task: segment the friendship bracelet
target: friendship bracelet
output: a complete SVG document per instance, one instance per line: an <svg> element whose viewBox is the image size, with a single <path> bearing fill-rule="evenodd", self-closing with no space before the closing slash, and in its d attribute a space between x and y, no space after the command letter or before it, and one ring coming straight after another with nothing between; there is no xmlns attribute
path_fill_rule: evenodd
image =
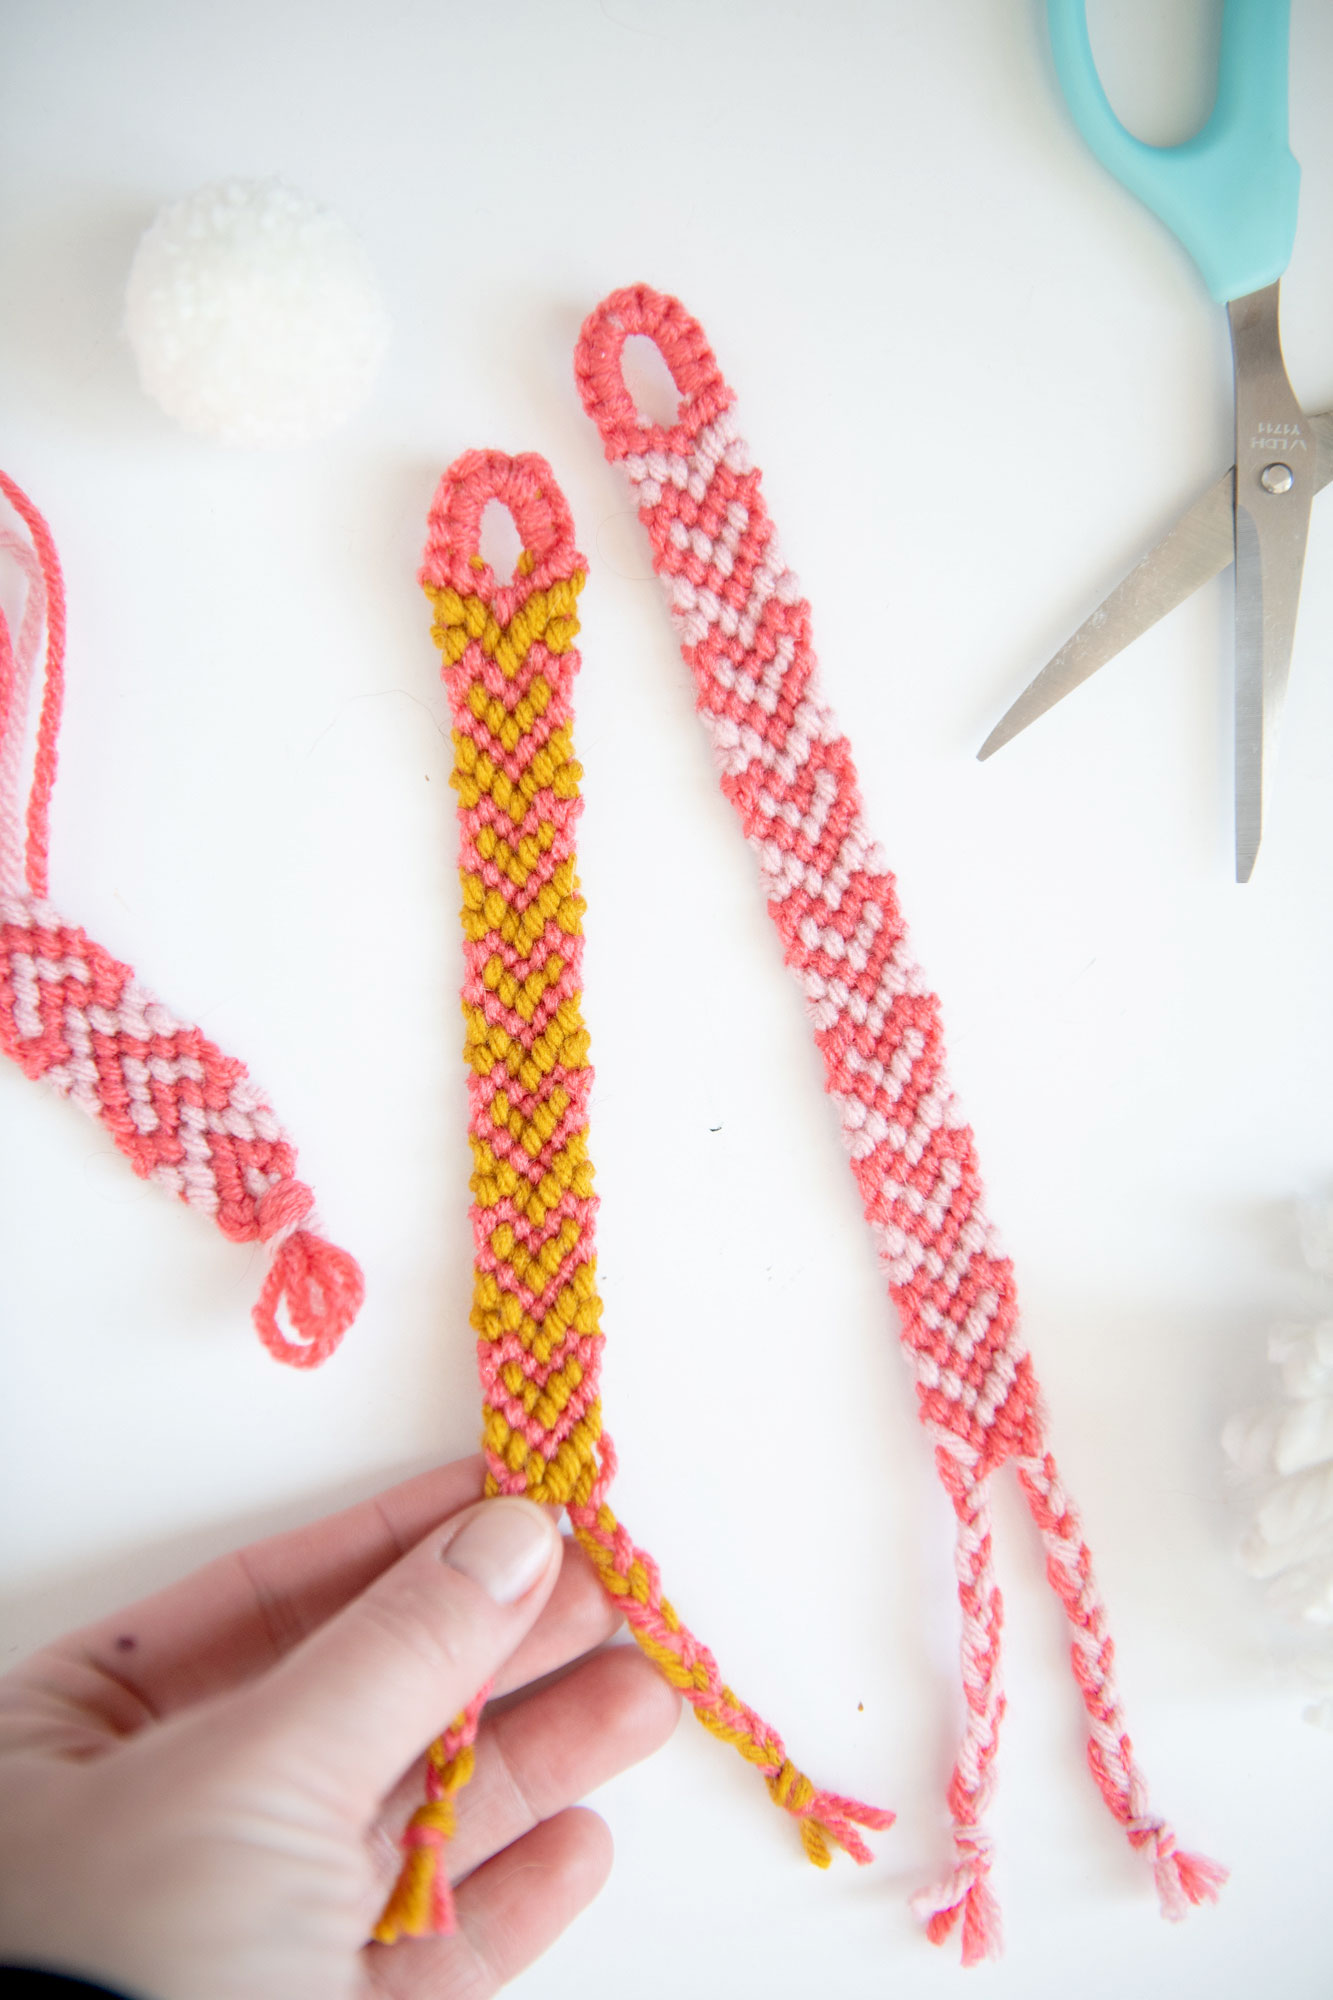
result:
<svg viewBox="0 0 1333 2000"><path fill-rule="evenodd" d="M140 1177L153 1180L213 1219L229 1240L271 1244L274 1254L252 1317L262 1340L276 1359L297 1367L315 1367L333 1351L363 1301L363 1277L353 1258L314 1233L313 1194L295 1175L296 1153L244 1066L163 1005L126 966L61 917L48 902L48 815L64 686L65 599L59 563L47 523L14 481L0 472L0 488L24 523L28 535L0 529L0 545L26 576L26 593L16 641L0 612L0 1050L100 1122ZM29 709L43 629L46 635L43 690L26 810L19 811ZM281 1305L296 1339L278 1324Z"/></svg>
<svg viewBox="0 0 1333 2000"><path fill-rule="evenodd" d="M1089 1720L1088 1760L1101 1793L1135 1847L1149 1850L1164 1913L1173 1919L1216 1894L1226 1870L1177 1848L1171 1827L1150 1811L1112 1680L1113 1651L1088 1549L1047 1444L1046 1418L1019 1325L1013 1273L984 1211L973 1138L945 1078L939 1004L912 958L893 879L865 824L850 748L817 686L809 605L781 556L751 458L729 415L734 400L699 325L677 301L640 286L614 293L586 320L575 356L575 378L610 460L621 464L631 480L727 795L757 856L769 909L806 1000L846 1147L885 1271L939 1475L954 1506L966 1721L947 1796L953 1821L954 1866L947 1880L914 1901L937 1943L961 1917L965 1964L999 1949L999 1913L987 1885L992 1847L981 1820L992 1793L998 1731L1004 1709L1000 1675L1001 1600L991 1564L990 1476L1011 1459L1046 1548L1048 1574L1072 1628L1072 1663ZM654 341L679 392L678 419L667 427L643 419L627 394L621 367L625 339L638 334Z"/></svg>
<svg viewBox="0 0 1333 2000"><path fill-rule="evenodd" d="M447 471L435 495L421 580L430 598L452 716L463 897L465 1054L467 1059L475 1270L473 1317L482 1387L486 1490L565 1506L576 1537L643 1650L709 1728L759 1769L774 1800L797 1819L809 1859L828 1867L832 1842L863 1863L871 1857L856 1828L886 1828L893 1816L817 1788L789 1759L780 1736L724 1683L712 1654L691 1634L663 1594L657 1565L629 1536L607 1502L616 1457L601 1422L599 1379L602 1343L594 1248L596 1201L588 1152L589 1039L581 1010L582 917L574 838L582 803L572 741L572 687L579 665L576 606L588 566L575 547L569 510L543 458L470 451ZM466 1780L484 1691L427 1756L427 1798L403 1834L404 1865L374 1934L382 1942L453 1929L445 1847L454 1827L454 1797ZM512 583L501 585L478 551L482 512L492 499L509 508L523 543Z"/></svg>

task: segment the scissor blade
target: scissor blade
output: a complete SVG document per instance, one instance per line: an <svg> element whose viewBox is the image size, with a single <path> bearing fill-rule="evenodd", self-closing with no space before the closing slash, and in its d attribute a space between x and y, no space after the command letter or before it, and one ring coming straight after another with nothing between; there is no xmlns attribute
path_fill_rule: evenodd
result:
<svg viewBox="0 0 1333 2000"><path fill-rule="evenodd" d="M1286 694L1318 457L1316 439L1293 394L1284 367L1278 333L1278 283L1229 303L1236 381L1235 825L1237 882L1250 880L1262 836L1264 807L1276 751L1277 728Z"/></svg>
<svg viewBox="0 0 1333 2000"><path fill-rule="evenodd" d="M1233 560L1234 544L1234 466L1208 489L1161 541L1148 552L1030 683L997 724L977 754L981 761L995 753ZM1315 491L1333 481L1333 410L1306 420L1315 437Z"/></svg>
<svg viewBox="0 0 1333 2000"><path fill-rule="evenodd" d="M1039 673L1006 712L977 753L980 760L986 759L1067 695L1180 602L1223 568L1232 558L1234 473L1230 470L1193 505L1182 519L1128 574Z"/></svg>

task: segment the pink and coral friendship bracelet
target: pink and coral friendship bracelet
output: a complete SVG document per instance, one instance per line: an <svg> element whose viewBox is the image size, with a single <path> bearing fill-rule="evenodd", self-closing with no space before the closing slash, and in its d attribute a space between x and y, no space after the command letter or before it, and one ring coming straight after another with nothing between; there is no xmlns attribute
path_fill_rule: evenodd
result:
<svg viewBox="0 0 1333 2000"><path fill-rule="evenodd" d="M983 1825L1004 1705L1000 1676L1001 1601L991 1565L990 1477L1011 1460L1046 1549L1048 1574L1071 1624L1072 1662L1089 1720L1088 1759L1098 1788L1135 1847L1149 1850L1165 1915L1214 1897L1226 1871L1177 1848L1172 1828L1150 1811L1112 1680L1113 1652L1087 1546L1047 1445L1045 1414L1019 1326L1014 1275L984 1211L973 1137L945 1077L939 1003L912 958L892 876L864 821L851 751L817 685L809 605L782 557L750 455L729 414L734 401L700 326L677 301L640 286L612 294L586 321L574 360L579 390L609 458L629 474L721 777L757 858L770 912L805 998L846 1146L894 1303L938 1472L954 1507L966 1722L948 1793L956 1857L949 1877L914 1903L936 1942L962 1917L963 1962L971 1964L998 1946L998 1912L988 1888L992 1845ZM635 334L654 341L679 392L678 420L668 427L643 421L626 392L621 365L625 340Z"/></svg>
<svg viewBox="0 0 1333 2000"><path fill-rule="evenodd" d="M296 1153L241 1062L225 1055L199 1029L176 1017L121 962L58 914L48 901L48 823L64 687L65 601L58 557L45 519L12 479L0 472L0 488L28 531L0 530L0 546L23 571L27 588L16 641L0 613L0 1050L100 1122L140 1177L153 1180L215 1221L228 1239L269 1244L274 1254L252 1317L262 1340L274 1357L295 1367L315 1367L332 1353L363 1302L363 1280L355 1261L314 1232L314 1195L295 1175ZM44 628L46 637L43 688L26 810L20 807L29 710ZM278 1324L283 1307L295 1339Z"/></svg>
<svg viewBox="0 0 1333 2000"><path fill-rule="evenodd" d="M722 781L757 858L770 913L804 996L942 1480L954 1508L966 1721L948 1791L954 1865L913 1904L936 1943L960 1924L965 1965L997 1952L1001 1936L986 1826L1004 1700L1000 1673L1002 1606L992 1567L990 1480L1012 1461L1070 1626L1072 1665L1088 1717L1088 1761L1099 1790L1133 1846L1148 1853L1167 1917L1214 1898L1227 1871L1178 1847L1171 1827L1150 1810L1113 1683L1113 1649L1086 1542L1048 1446L1046 1417L1019 1324L1013 1273L984 1210L973 1137L945 1077L940 1006L912 957L893 878L864 821L852 753L817 685L809 605L782 557L727 386L700 326L677 301L641 286L614 293L586 320L574 359L578 388L607 453L630 477ZM754 1764L822 1867L834 1845L868 1861L859 1828L886 1829L893 1815L817 1788L789 1759L780 1736L732 1691L663 1593L656 1563L635 1544L608 1504L616 1458L600 1421L601 1335L587 1105L592 1074L582 1013L582 917L573 835L582 804L571 732L578 597L588 574L565 502L544 459L471 451L446 472L433 503L423 573L452 714L460 845L477 1335L488 1490L560 1504L636 1640L709 1727ZM63 682L64 600L51 536L30 501L0 475L29 535L0 534L29 583L17 642L0 621L0 1047L104 1123L135 1169L212 1214L230 1237L275 1245L255 1324L277 1358L307 1367L331 1353L362 1300L358 1266L309 1228L313 1196L295 1176L295 1155L244 1069L143 991L129 972L46 904L46 827ZM403 1870L374 1934L385 1940L452 1928L447 1848L485 1697L483 1689L428 1754L425 1799L403 1835ZM636 411L621 373L625 339L637 334L655 342L679 393L674 424L649 423ZM491 500L509 507L524 545L513 580L502 584L479 553L481 513ZM47 670L25 820L18 813L27 702L44 626Z"/></svg>

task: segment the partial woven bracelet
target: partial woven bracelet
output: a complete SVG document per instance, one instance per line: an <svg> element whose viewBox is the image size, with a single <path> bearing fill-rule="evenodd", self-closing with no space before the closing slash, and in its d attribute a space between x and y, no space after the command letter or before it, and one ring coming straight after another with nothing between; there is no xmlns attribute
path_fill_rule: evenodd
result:
<svg viewBox="0 0 1333 2000"><path fill-rule="evenodd" d="M59 563L47 523L16 483L0 472L0 486L27 532L0 529L0 547L23 572L27 588L16 640L0 613L0 1050L99 1121L139 1176L152 1180L213 1219L231 1241L268 1243L274 1254L252 1317L262 1341L278 1360L302 1368L316 1366L333 1351L362 1304L363 1280L355 1260L314 1232L313 1193L295 1176L296 1153L245 1067L164 1006L126 966L61 917L48 902L48 816L64 687L65 600ZM44 681L26 807L20 805L29 709L45 632ZM283 1330L280 1308L296 1338Z"/></svg>
<svg viewBox="0 0 1333 2000"><path fill-rule="evenodd" d="M578 668L576 604L587 575L566 504L543 458L471 451L445 473L432 508L422 581L432 602L452 716L463 897L465 1023L475 1251L474 1325L483 1395L487 1490L565 1505L576 1536L643 1650L692 1705L701 1722L759 1769L774 1800L797 1819L810 1860L827 1867L832 1842L863 1863L871 1858L857 1829L887 1827L892 1815L818 1789L789 1760L780 1736L724 1683L712 1654L685 1627L662 1591L657 1565L633 1541L606 1501L616 1462L602 1423L598 1390L602 1339L593 1247L596 1204L587 1143L591 1067L581 1007L582 917L573 834L582 805L572 741L572 687ZM428 1753L425 1800L405 1831L403 1868L374 1934L384 1942L453 1928L447 1854L456 1797L470 1771L480 1697ZM492 499L509 508L524 544L512 583L501 585L478 551L481 515Z"/></svg>
<svg viewBox="0 0 1333 2000"><path fill-rule="evenodd" d="M610 458L629 474L722 778L758 860L770 911L807 1003L863 1203L887 1275L938 1471L955 1509L966 1723L948 1794L956 1849L951 1875L914 1904L936 1942L961 1918L964 1963L998 1950L999 1914L987 1885L992 1845L983 1825L1004 1704L1000 1676L1001 1601L991 1564L990 1476L1011 1459L1046 1548L1048 1573L1072 1627L1072 1662L1089 1720L1088 1760L1101 1793L1135 1847L1150 1853L1164 1913L1173 1918L1215 1895L1226 1870L1177 1849L1172 1829L1149 1809L1112 1678L1113 1651L1083 1534L1047 1445L1046 1420L1019 1325L1013 1274L984 1212L973 1138L945 1078L939 1005L912 959L892 877L864 822L851 752L817 686L808 604L781 557L756 470L729 414L733 399L700 326L677 301L641 286L614 293L586 320L574 362L580 393ZM621 352L631 334L653 339L680 393L677 422L663 427L641 418L624 386Z"/></svg>

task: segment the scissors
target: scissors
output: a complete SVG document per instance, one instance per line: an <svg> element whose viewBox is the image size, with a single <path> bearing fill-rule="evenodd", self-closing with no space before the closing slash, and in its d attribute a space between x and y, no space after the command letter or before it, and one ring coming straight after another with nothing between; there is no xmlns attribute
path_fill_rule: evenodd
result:
<svg viewBox="0 0 1333 2000"><path fill-rule="evenodd" d="M1295 233L1300 170L1288 147L1287 77L1290 0L1224 0L1217 94L1209 119L1193 137L1171 148L1150 146L1129 135L1112 111L1098 74L1088 36L1085 0L1047 0L1056 73L1075 122L1096 157L1176 234L1229 316L1235 380L1236 461L1120 583L1014 702L977 754L987 759L1233 559L1235 564L1235 853L1237 882L1249 881L1257 856L1288 677L1313 495L1333 478L1333 412L1305 416L1287 378L1279 340L1279 280L1289 261Z"/></svg>

